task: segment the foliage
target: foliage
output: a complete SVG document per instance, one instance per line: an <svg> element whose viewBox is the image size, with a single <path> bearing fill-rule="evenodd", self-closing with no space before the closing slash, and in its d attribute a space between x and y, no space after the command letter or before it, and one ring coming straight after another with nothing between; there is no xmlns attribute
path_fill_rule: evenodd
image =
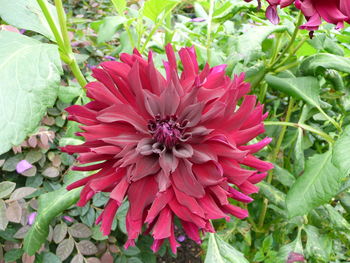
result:
<svg viewBox="0 0 350 263"><path fill-rule="evenodd" d="M263 11L257 10L253 2L222 0L175 1L171 0L126 1L122 0L74 1L54 1L38 0L0 1L0 24L12 25L24 30L16 33L0 28L0 104L1 110L0 155L0 262L139 262L189 262L286 262L295 253L304 257L307 262L350 262L350 194L349 190L350 158L350 27L337 31L331 25L323 24L311 40L307 31L297 29L303 22L295 9L285 8L279 12L281 19L280 25L273 25L266 19ZM164 45L171 42L175 48L194 45L202 68L207 60L212 65L227 64L227 74L231 76L246 71L246 79L252 83L252 91L270 114L265 122L267 135L275 140L260 153L261 157L275 164L275 168L259 186L261 191L253 196L255 201L247 206L250 216L247 220L213 220L217 233L203 236L204 242L199 246L187 238L181 241L182 246L177 255L172 255L166 243L155 256L150 250L151 238L141 237L135 247L126 250L122 247L126 239L125 219L127 200L119 209L110 236L104 236L94 223L108 198L105 193L100 193L85 207L73 206L80 191L68 192L64 189L67 184L88 175L68 170L75 163L75 158L59 151L59 146L83 142L75 134L80 128L67 120L66 107L73 104L84 104L89 101L82 86L91 79L91 68L103 61L116 58L123 52L131 52L134 46L145 55L152 49L157 68L163 69ZM22 160L27 160L32 167L21 173L16 172L16 166ZM176 234L180 238L183 234L180 228Z"/></svg>

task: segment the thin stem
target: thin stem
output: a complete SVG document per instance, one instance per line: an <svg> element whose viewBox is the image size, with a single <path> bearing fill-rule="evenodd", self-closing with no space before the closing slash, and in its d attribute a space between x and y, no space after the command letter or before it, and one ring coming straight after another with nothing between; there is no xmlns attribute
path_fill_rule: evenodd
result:
<svg viewBox="0 0 350 263"><path fill-rule="evenodd" d="M58 28L57 27L54 20L53 19L46 3L46 0L37 0L38 3L47 21L59 47L64 51L63 47L64 48L65 47L64 42Z"/></svg>
<svg viewBox="0 0 350 263"><path fill-rule="evenodd" d="M324 112L322 108L318 106L319 107L316 107L321 113L322 114L337 128L337 130L341 132L342 130L341 126L332 118L329 116L328 116L326 112Z"/></svg>
<svg viewBox="0 0 350 263"><path fill-rule="evenodd" d="M58 16L62 37L63 35L64 46L67 53L72 53L72 50L68 33L66 18L66 17L62 2L61 0L54 0L55 5Z"/></svg>
<svg viewBox="0 0 350 263"><path fill-rule="evenodd" d="M210 65L211 55L211 50L210 48L212 40L211 36L212 24L212 19L214 10L215 0L210 0L210 4L208 17L207 32L207 42L206 46L207 50L207 60Z"/></svg>
<svg viewBox="0 0 350 263"><path fill-rule="evenodd" d="M297 123L286 122L272 121L265 121L264 124L266 126L287 126L296 128L300 128L307 131L311 132L320 136L324 139L329 143L332 144L335 142L332 137L325 133L324 132L305 124Z"/></svg>
<svg viewBox="0 0 350 263"><path fill-rule="evenodd" d="M272 155L271 162L275 162L277 158L284 138L287 128L287 126L282 126L277 142ZM268 202L269 202L267 198L264 198L262 207L258 223L258 227L260 230L263 226L268 206ZM289 122L293 109L294 105L294 101L292 97L290 97L290 99L285 119L286 122ZM273 176L273 172L271 170L268 175L267 182L269 184L271 184Z"/></svg>
<svg viewBox="0 0 350 263"><path fill-rule="evenodd" d="M80 86L85 89L87 82L82 72L81 71L75 58L68 64L73 74L77 80Z"/></svg>

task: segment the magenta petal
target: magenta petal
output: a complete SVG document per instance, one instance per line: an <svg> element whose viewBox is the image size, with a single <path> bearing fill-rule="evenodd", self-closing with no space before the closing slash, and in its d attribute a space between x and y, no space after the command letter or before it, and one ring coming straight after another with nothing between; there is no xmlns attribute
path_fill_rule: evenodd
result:
<svg viewBox="0 0 350 263"><path fill-rule="evenodd" d="M270 21L271 23L275 25L279 23L280 20L278 15L277 13L277 9L275 5L270 5L266 10L266 16Z"/></svg>

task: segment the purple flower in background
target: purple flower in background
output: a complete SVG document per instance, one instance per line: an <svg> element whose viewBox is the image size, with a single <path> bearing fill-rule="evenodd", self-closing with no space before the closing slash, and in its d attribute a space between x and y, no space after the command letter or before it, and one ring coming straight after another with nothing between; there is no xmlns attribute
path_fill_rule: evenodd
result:
<svg viewBox="0 0 350 263"><path fill-rule="evenodd" d="M33 167L27 160L23 160L21 161L16 165L16 169L17 173L21 174L22 173Z"/></svg>
<svg viewBox="0 0 350 263"><path fill-rule="evenodd" d="M287 262L288 263L301 262L305 262L305 259L303 255L298 253L292 252L291 252L288 257Z"/></svg>
<svg viewBox="0 0 350 263"><path fill-rule="evenodd" d="M116 58L112 56L107 55L103 58L113 61L116 61Z"/></svg>
<svg viewBox="0 0 350 263"><path fill-rule="evenodd" d="M186 240L186 237L184 235L180 235L177 239L177 241L182 242Z"/></svg>
<svg viewBox="0 0 350 263"><path fill-rule="evenodd" d="M93 65L87 64L87 67L91 70L96 68L97 67Z"/></svg>
<svg viewBox="0 0 350 263"><path fill-rule="evenodd" d="M204 22L206 19L205 18L197 17L192 19L191 18L191 22Z"/></svg>
<svg viewBox="0 0 350 263"><path fill-rule="evenodd" d="M33 212L29 214L28 217L28 225L32 225L34 223L37 213L38 212Z"/></svg>

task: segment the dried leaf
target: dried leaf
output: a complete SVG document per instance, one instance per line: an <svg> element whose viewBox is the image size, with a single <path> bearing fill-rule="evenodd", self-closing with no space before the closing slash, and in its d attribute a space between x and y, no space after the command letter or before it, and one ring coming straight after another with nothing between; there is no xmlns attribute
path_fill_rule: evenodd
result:
<svg viewBox="0 0 350 263"><path fill-rule="evenodd" d="M114 259L112 255L108 252L107 252L103 254L101 258L101 261L104 263L113 263L114 261Z"/></svg>
<svg viewBox="0 0 350 263"><path fill-rule="evenodd" d="M35 255L31 256L30 256L26 253L25 252L22 256L22 263L34 263L35 259Z"/></svg>
<svg viewBox="0 0 350 263"><path fill-rule="evenodd" d="M73 258L70 263L83 263L84 261L84 257L80 254L76 254Z"/></svg>
<svg viewBox="0 0 350 263"><path fill-rule="evenodd" d="M0 198L4 198L11 194L11 193L15 188L16 184L14 182L6 181L5 181L0 183Z"/></svg>
<svg viewBox="0 0 350 263"><path fill-rule="evenodd" d="M22 214L22 209L18 202L19 201L13 201L11 202L10 202L8 207L6 211L6 215L7 219L11 222L18 223L20 223Z"/></svg>
<svg viewBox="0 0 350 263"><path fill-rule="evenodd" d="M92 234L92 232L90 228L84 224L80 223L74 223L68 230L68 231L73 237L80 238L87 238L91 236Z"/></svg>
<svg viewBox="0 0 350 263"><path fill-rule="evenodd" d="M28 225L26 226L24 226L19 229L14 235L13 237L17 239L23 239L26 234L30 228L30 226Z"/></svg>
<svg viewBox="0 0 350 263"><path fill-rule="evenodd" d="M98 258L94 257L90 257L92 258L88 258L86 262L89 263L101 263L101 262Z"/></svg>
<svg viewBox="0 0 350 263"><path fill-rule="evenodd" d="M68 258L73 251L74 247L74 243L73 239L69 238L62 241L58 246L56 250L56 255L63 261Z"/></svg>
<svg viewBox="0 0 350 263"><path fill-rule="evenodd" d="M89 240L81 240L77 245L77 247L81 254L86 255L93 255L97 253L98 251L97 247Z"/></svg>
<svg viewBox="0 0 350 263"><path fill-rule="evenodd" d="M8 220L6 214L6 206L5 202L1 199L0 200L0 230L5 230L8 224Z"/></svg>
<svg viewBox="0 0 350 263"><path fill-rule="evenodd" d="M60 155L55 155L55 156L52 160L52 165L56 167L59 167L61 163L61 160Z"/></svg>
<svg viewBox="0 0 350 263"><path fill-rule="evenodd" d="M57 168L53 167L49 167L45 169L42 174L47 177L51 178L55 178L55 177L59 176L59 170Z"/></svg>
<svg viewBox="0 0 350 263"><path fill-rule="evenodd" d="M18 200L30 195L36 191L38 189L31 187L22 187L17 189L11 194L10 199L11 200Z"/></svg>
<svg viewBox="0 0 350 263"><path fill-rule="evenodd" d="M35 135L31 136L28 140L28 144L33 148L35 148L37 145L37 141L38 143L36 136L37 135Z"/></svg>
<svg viewBox="0 0 350 263"><path fill-rule="evenodd" d="M66 224L65 223L61 223L61 224L56 225L53 232L53 239L56 244L60 243L65 237L67 234L67 229L68 229Z"/></svg>
<svg viewBox="0 0 350 263"><path fill-rule="evenodd" d="M31 168L27 170L22 173L21 174L21 175L29 177L32 177L36 175L37 170L36 166L35 166L31 167Z"/></svg>

